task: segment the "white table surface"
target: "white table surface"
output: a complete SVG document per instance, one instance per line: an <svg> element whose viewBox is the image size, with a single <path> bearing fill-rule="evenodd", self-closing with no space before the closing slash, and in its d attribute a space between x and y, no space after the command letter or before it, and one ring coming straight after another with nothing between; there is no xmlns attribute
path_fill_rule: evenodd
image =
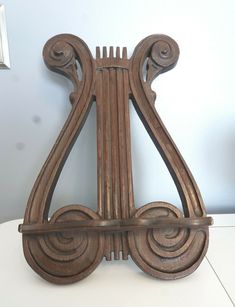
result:
<svg viewBox="0 0 235 307"><path fill-rule="evenodd" d="M114 261L110 262L104 261L98 267L90 276L83 280L74 284L64 286L52 284L39 277L27 264L24 258L21 241L21 235L17 231L18 224L23 220L16 220L0 224L0 240L1 244L0 261L0 306L5 307L52 306L101 307L131 306L162 307L181 307L185 306L196 307L231 307L235 305L235 214L231 215L214 215L215 225L210 228L210 243L207 255L198 269L188 277L174 281L164 281L155 279L141 272L131 259L127 261Z"/></svg>

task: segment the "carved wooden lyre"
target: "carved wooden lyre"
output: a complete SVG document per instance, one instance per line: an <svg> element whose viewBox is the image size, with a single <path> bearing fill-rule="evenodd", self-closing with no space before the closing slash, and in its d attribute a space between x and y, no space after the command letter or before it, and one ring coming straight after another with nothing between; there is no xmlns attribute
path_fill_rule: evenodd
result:
<svg viewBox="0 0 235 307"><path fill-rule="evenodd" d="M23 247L26 260L35 271L48 281L60 284L72 283L88 276L98 265L104 256L107 260L128 259L128 254L144 272L162 279L177 279L192 273L200 264L207 250L208 244L208 227L212 222L211 218L207 217L200 193L190 172L154 107L155 94L151 89L151 83L160 74L173 68L178 60L179 50L175 41L164 35L152 35L139 42L131 58L127 59L127 48L123 50L103 47L102 54L98 46L96 50L96 59L93 58L86 44L79 37L63 34L51 38L45 45L43 54L46 65L53 71L63 74L73 82L74 90L70 97L72 109L56 142L35 183L28 202L23 224L18 227L23 236ZM97 171L98 181L97 212L80 204L67 205L59 209L49 218L48 214L53 193L64 164L85 122L93 102L97 104ZM130 133L129 103L130 99L153 142L161 155L177 187L182 203L183 212L171 204L160 201L149 203L137 209L134 202L132 172ZM77 72L78 63L81 67L82 77Z"/></svg>

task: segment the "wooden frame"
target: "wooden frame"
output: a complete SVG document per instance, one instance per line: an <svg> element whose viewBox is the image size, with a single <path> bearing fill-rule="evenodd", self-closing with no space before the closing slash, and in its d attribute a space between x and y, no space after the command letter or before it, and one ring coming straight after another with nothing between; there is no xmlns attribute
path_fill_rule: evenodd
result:
<svg viewBox="0 0 235 307"><path fill-rule="evenodd" d="M131 58L127 59L127 49L103 47L102 51L97 47L95 60L85 43L79 37L63 34L51 38L44 47L43 56L48 68L69 78L74 83L74 90L69 97L73 108L53 148L36 181L28 201L23 224L19 226L19 231L23 233L23 248L26 259L31 267L40 275L48 281L60 284L70 283L83 279L93 271L104 257L108 260L128 259L129 254L142 270L154 277L165 279L177 279L192 273L200 264L207 250L209 237L208 227L213 221L207 216L200 193L192 175L156 111L154 104L156 96L151 87L152 81L160 74L172 69L177 63L179 52L178 44L166 35L152 35L139 42ZM84 124L93 102L97 105L97 163L98 189L97 212L79 204L66 205L55 212L49 220L48 215L52 196L60 174L68 156ZM160 153L176 185L182 202L183 212L173 205L165 202L159 201L144 205L140 209L135 208L132 177L130 121L129 114L129 99L131 99L137 112L156 147ZM82 72L82 78L77 73L78 64Z"/></svg>
<svg viewBox="0 0 235 307"><path fill-rule="evenodd" d="M2 69L6 69L10 68L9 50L8 46L8 42L6 26L6 22L4 5L0 5L0 68Z"/></svg>

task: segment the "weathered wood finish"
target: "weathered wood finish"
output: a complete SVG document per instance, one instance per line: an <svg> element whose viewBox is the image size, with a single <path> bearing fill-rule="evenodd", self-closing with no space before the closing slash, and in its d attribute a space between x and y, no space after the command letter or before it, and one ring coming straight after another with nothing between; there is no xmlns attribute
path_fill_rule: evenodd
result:
<svg viewBox="0 0 235 307"><path fill-rule="evenodd" d="M70 283L83 279L93 271L104 257L108 260L117 259L128 259L128 254L143 271L155 277L166 279L176 279L190 274L198 267L206 252L208 244L208 227L213 221L207 216L198 188L189 170L154 108L155 94L151 89L151 83L160 74L174 67L178 60L179 50L175 41L164 35L153 35L146 38L137 45L131 58L127 59L127 49L113 48L96 48L96 59L94 59L85 43L76 36L64 34L53 37L46 43L43 53L44 59L48 68L69 78L74 83L74 90L70 97L72 110L54 146L35 183L27 205L23 224L19 226L19 231L23 233L23 246L25 257L31 267L40 275L48 281L61 284ZM98 189L97 212L81 205L67 205L56 211L49 220L48 216L51 200L58 178L69 154L84 124L91 106L95 100L97 107L97 133ZM136 210L134 201L132 173L130 134L129 99L131 99L145 127L166 164L175 183L182 201L183 213L173 205L165 202L152 202ZM77 74L77 64L81 65L82 77Z"/></svg>

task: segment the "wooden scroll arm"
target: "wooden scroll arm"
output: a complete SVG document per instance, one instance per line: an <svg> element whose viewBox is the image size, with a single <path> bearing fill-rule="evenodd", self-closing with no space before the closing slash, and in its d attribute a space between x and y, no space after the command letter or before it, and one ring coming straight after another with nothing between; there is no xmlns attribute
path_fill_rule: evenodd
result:
<svg viewBox="0 0 235 307"><path fill-rule="evenodd" d="M75 36L66 34L62 34L54 37L49 40L45 46L43 51L43 55L46 65L52 70L64 75L73 81L74 87L74 92L69 96L72 103L72 109L67 120L38 177L35 183L28 202L25 215L24 223L42 222L47 219L52 196L58 179L64 164L83 126L90 109L93 97L94 83L94 62L91 54L85 43L80 39ZM79 80L76 68L76 61L79 61L83 73L82 80Z"/></svg>
<svg viewBox="0 0 235 307"><path fill-rule="evenodd" d="M183 205L184 213L186 217L201 217L206 215L202 199L199 191L190 171L166 129L154 107L155 98L152 93L150 86L152 81L160 74L172 68L177 62L179 54L179 50L176 42L169 37L164 35L153 35L146 38L138 44L134 52L131 60L130 77L130 81L133 103L135 108L145 127L162 157L176 185ZM143 64L147 58L147 76L145 81L143 78Z"/></svg>
<svg viewBox="0 0 235 307"><path fill-rule="evenodd" d="M50 206L53 193L58 179L65 162L83 126L93 101L95 77L95 63L91 54L85 43L80 39L72 35L63 34L50 39L45 45L43 54L45 62L50 69L62 74L71 79L74 85L74 92L69 96L72 103L72 109L65 124L40 173L35 183L28 202L25 214L24 224L44 224L48 223L48 213ZM33 236L23 233L23 248L25 257L30 266L40 275L49 281L60 284L65 284L74 282L82 279L89 275L97 266L103 258L104 239L101 233L85 233L83 232L67 238L63 237L63 233L44 234L37 236ZM50 219L50 223L74 221L89 219L98 219L99 217L94 211L86 207L79 205L67 205L54 212ZM77 74L77 62L79 62L82 72L81 81Z"/></svg>

